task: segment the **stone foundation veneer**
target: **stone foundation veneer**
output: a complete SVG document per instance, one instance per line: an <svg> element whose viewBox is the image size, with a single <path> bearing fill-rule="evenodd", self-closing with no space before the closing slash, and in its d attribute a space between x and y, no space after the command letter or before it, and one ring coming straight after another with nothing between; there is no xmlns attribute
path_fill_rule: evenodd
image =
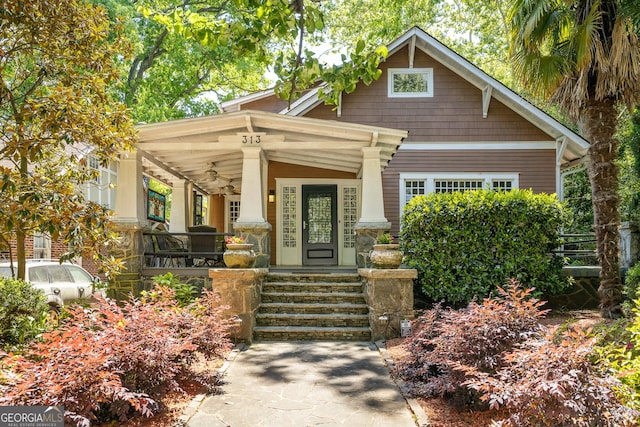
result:
<svg viewBox="0 0 640 427"><path fill-rule="evenodd" d="M237 235L243 237L246 243L250 243L254 245L254 251L256 254L256 268L269 268L271 259L270 256L270 233L273 227L267 222L262 223L234 223L234 229Z"/></svg>
<svg viewBox="0 0 640 427"><path fill-rule="evenodd" d="M413 307L414 303L413 288L413 279L417 278L417 270L413 269L358 269L358 273L364 280L364 296L369 309L369 321L372 332L373 341L400 337L400 321L404 319L413 319L414 315ZM388 320L379 320L382 315L388 316Z"/></svg>
<svg viewBox="0 0 640 427"><path fill-rule="evenodd" d="M212 289L219 292L221 298L220 305L229 307L227 312L230 317L236 316L241 320L232 332L232 337L239 341L241 341L251 344L253 337L253 331L256 324L256 314L261 301L262 283L269 270L265 268L239 269L220 269L209 269L209 276L212 280Z"/></svg>
<svg viewBox="0 0 640 427"><path fill-rule="evenodd" d="M147 229L148 225L133 221L121 221L115 220L115 230L119 235L118 243L108 248L108 253L115 258L122 260L124 267L122 270L123 273L135 273L140 274L145 263L144 256L144 249L143 232Z"/></svg>
<svg viewBox="0 0 640 427"><path fill-rule="evenodd" d="M356 238L356 264L358 268L370 268L372 265L370 261L369 255L379 236L389 232L391 225L389 222L381 222L377 223L357 223L354 227Z"/></svg>

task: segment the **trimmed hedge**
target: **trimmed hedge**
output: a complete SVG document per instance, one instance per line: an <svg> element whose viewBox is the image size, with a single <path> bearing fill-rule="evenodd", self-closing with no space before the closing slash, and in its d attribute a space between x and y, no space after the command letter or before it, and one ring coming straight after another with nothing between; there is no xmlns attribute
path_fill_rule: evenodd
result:
<svg viewBox="0 0 640 427"><path fill-rule="evenodd" d="M413 198L406 206L403 214L400 240L405 256L405 265L418 270L418 281L425 295L433 302L444 300L448 304L463 306L474 299L482 299L512 278L530 287L535 287L538 293L549 295L560 292L568 286L568 279L562 275L563 259L550 255L552 250L560 246L561 242L559 232L564 219L563 206L553 195L535 194L529 190L517 190L506 192L478 190L474 191L432 194Z"/></svg>

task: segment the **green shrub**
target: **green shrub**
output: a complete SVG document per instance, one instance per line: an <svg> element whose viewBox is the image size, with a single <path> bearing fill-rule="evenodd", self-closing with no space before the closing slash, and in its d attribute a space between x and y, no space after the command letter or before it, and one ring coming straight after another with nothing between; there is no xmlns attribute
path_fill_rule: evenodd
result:
<svg viewBox="0 0 640 427"><path fill-rule="evenodd" d="M625 277L625 284L624 289L625 299L624 306L626 312L631 313L634 306L633 302L640 297L639 293L640 283L640 263L638 263L633 266L627 270Z"/></svg>
<svg viewBox="0 0 640 427"><path fill-rule="evenodd" d="M47 299L41 290L36 289L30 284L21 280L6 278L0 278L0 348L8 350L29 342L45 331L48 308Z"/></svg>
<svg viewBox="0 0 640 427"><path fill-rule="evenodd" d="M617 389L619 395L628 406L640 410L640 298L634 301L633 318L622 320L624 328L620 330L619 323L613 325L608 332L608 340L596 349L600 363L606 369L615 373L624 386Z"/></svg>
<svg viewBox="0 0 640 427"><path fill-rule="evenodd" d="M405 255L405 264L418 270L418 282L426 296L433 302L443 300L449 304L463 306L475 298L480 299L487 296L498 286L513 278L534 288L538 294L550 295L562 291L569 283L562 273L563 259L550 255L551 251L561 245L559 231L563 221L563 206L553 195L535 194L527 190L501 192L481 190L481 191L457 192L416 197L409 202L402 216L401 247Z"/></svg>
<svg viewBox="0 0 640 427"><path fill-rule="evenodd" d="M154 276L153 279L155 286L164 286L170 288L175 292L175 298L181 307L183 307L194 302L198 296L198 290L192 285L180 282L180 280L170 272L165 273L167 274Z"/></svg>

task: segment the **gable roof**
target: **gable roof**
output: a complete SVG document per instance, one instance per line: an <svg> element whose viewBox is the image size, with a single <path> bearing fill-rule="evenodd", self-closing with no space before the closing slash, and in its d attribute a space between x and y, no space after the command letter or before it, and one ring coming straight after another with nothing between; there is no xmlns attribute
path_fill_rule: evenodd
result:
<svg viewBox="0 0 640 427"><path fill-rule="evenodd" d="M491 99L494 98L527 120L557 141L560 149L559 161L567 165L584 157L590 144L580 136L491 76L418 27L414 27L388 45L389 56L394 55L408 44L409 48L409 64L413 63L415 48L419 49L483 92L483 111L487 112ZM318 87L307 93L279 113L292 116L301 116L323 103L318 98ZM242 104L252 100L251 95L233 101L234 108L239 108ZM264 97L266 92L260 92Z"/></svg>

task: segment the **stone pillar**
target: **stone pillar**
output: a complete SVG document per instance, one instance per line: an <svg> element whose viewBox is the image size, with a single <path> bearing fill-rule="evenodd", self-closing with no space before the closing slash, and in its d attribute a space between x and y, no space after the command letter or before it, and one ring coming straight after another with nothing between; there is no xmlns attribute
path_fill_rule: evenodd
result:
<svg viewBox="0 0 640 427"><path fill-rule="evenodd" d="M362 203L361 216L354 227L356 238L356 265L360 268L371 267L369 255L379 235L390 232L391 223L387 221L384 212L384 202L380 161L380 147L364 147L362 150L363 156L362 179Z"/></svg>
<svg viewBox="0 0 640 427"><path fill-rule="evenodd" d="M130 221L123 221L115 220L115 229L119 236L118 242L116 245L109 247L108 252L113 257L122 261L124 267L121 272L126 273L140 274L145 263L144 255L145 245L143 232L148 229L147 223L137 223Z"/></svg>
<svg viewBox="0 0 640 427"><path fill-rule="evenodd" d="M247 243L253 243L256 256L255 268L269 268L270 264L270 238L272 227L268 222L258 223L242 223L236 222L234 226L236 235L243 237Z"/></svg>
<svg viewBox="0 0 640 427"><path fill-rule="evenodd" d="M171 215L171 232L182 233L186 232L189 222L189 197L188 199L189 191L187 181L179 179L172 182Z"/></svg>
<svg viewBox="0 0 640 427"><path fill-rule="evenodd" d="M235 233L244 237L246 242L254 244L254 250L256 254L256 268L268 268L270 264L270 234L272 227L266 220L264 213L265 208L264 199L264 180L262 151L261 147L243 147L243 162L241 195L239 216L234 226Z"/></svg>
<svg viewBox="0 0 640 427"><path fill-rule="evenodd" d="M372 332L373 341L400 337L400 321L404 319L413 319L414 315L413 306L414 302L413 291L413 279L417 278L417 270L413 269L359 269L358 273L364 280L364 291L365 299L369 308L369 321Z"/></svg>
<svg viewBox="0 0 640 427"><path fill-rule="evenodd" d="M640 251L640 234L637 223L632 222L623 222L619 230L620 232L620 267L625 272L636 263L638 262L639 258L638 258Z"/></svg>
<svg viewBox="0 0 640 427"><path fill-rule="evenodd" d="M244 342L251 343L253 338L253 331L256 324L256 314L261 301L261 293L263 280L269 269L253 268L255 269L209 269L209 276L212 280L212 289L218 291L221 297L220 304L229 307L227 311L229 317L235 316L242 322L237 322L233 335L236 339Z"/></svg>

